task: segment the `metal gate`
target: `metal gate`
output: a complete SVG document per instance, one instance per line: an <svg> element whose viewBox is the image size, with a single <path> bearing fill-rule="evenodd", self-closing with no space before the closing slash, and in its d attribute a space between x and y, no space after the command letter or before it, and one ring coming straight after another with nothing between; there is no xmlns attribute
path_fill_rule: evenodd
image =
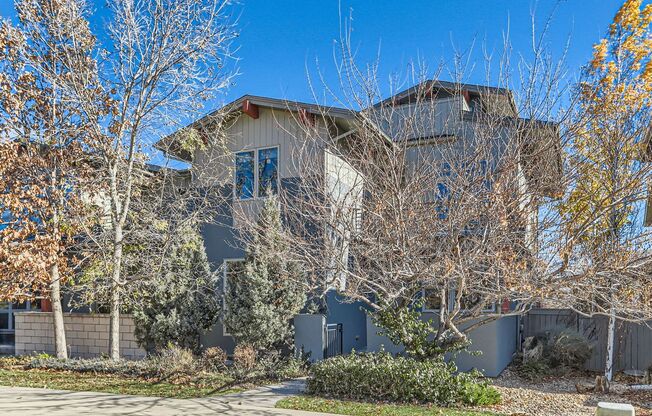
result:
<svg viewBox="0 0 652 416"><path fill-rule="evenodd" d="M341 323L337 324L330 324L326 325L325 330L325 337L326 343L324 351L324 358L327 358L343 354L342 353L343 348L342 337L342 324Z"/></svg>

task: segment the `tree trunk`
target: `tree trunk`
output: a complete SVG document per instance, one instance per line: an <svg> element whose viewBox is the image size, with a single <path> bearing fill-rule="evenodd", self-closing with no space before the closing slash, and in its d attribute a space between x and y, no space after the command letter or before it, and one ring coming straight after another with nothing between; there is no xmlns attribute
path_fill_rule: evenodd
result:
<svg viewBox="0 0 652 416"><path fill-rule="evenodd" d="M65 331L61 299L60 290L60 277L58 267L56 263L52 267L50 273L51 282L50 283L50 297L52 306L52 310L54 327L54 337L56 357L59 359L63 359L68 358Z"/></svg>
<svg viewBox="0 0 652 416"><path fill-rule="evenodd" d="M109 355L112 360L119 360L120 356L120 274L122 255L122 232L121 228L117 227L116 232L112 266L113 266L111 285L110 318L109 333Z"/></svg>
<svg viewBox="0 0 652 416"><path fill-rule="evenodd" d="M605 369L605 378L610 382L612 381L613 373L614 352L615 336L616 319L615 312L612 307L609 318L607 340L607 347Z"/></svg>

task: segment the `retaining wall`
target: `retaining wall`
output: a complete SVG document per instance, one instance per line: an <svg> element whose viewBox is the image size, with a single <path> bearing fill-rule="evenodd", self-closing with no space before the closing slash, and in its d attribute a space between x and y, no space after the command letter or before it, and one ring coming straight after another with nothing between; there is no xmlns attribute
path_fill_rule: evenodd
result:
<svg viewBox="0 0 652 416"><path fill-rule="evenodd" d="M108 355L109 329L109 314L64 313L64 323L69 356L85 358L97 357L104 353ZM44 352L50 354L55 354L52 312L28 312L15 312L15 355L27 355ZM126 359L139 359L144 358L146 354L144 350L138 346L134 333L135 326L131 316L125 314L120 317L120 352L122 357Z"/></svg>

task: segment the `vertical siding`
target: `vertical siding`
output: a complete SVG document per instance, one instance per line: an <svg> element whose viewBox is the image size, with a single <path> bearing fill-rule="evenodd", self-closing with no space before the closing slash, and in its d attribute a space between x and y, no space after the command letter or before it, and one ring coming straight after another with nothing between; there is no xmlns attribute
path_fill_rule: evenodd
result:
<svg viewBox="0 0 652 416"><path fill-rule="evenodd" d="M222 180L228 180L232 174L233 159L232 154L242 151L278 146L279 150L279 178L301 176L297 163L304 154L312 150L313 146L306 146L304 135L293 114L287 111L264 108L260 108L258 120L243 114L230 122L226 127L226 148L230 154L225 156L221 148L214 146L195 154L194 164L211 172L215 178Z"/></svg>

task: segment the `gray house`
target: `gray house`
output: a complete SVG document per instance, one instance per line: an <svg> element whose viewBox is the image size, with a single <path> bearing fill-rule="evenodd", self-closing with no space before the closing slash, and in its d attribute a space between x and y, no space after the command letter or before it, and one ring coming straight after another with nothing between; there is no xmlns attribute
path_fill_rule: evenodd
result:
<svg viewBox="0 0 652 416"><path fill-rule="evenodd" d="M268 193L295 187L306 175L326 175L329 162L346 167L346 161L333 159L325 150L307 147L299 141L301 124L306 122L333 138L351 138L343 141L343 146L355 146L354 134L359 118L355 112L345 109L246 95L218 110L221 126L226 135L226 148L214 149L211 145L189 152L175 142L172 135L156 145L171 157L193 164L195 175L192 181L215 180L234 184L226 190L231 196L220 210L221 221L204 227L203 234L209 260L223 271L225 283L237 270L245 254L239 238L236 212L255 213ZM474 134L473 124L479 112L488 112L505 120L504 135L515 134L520 121L510 92L505 89L430 81L408 89L376 105L379 112L386 103L392 103L396 119L377 124L390 140L402 114L414 114L421 110L415 106L415 95L427 90L431 108L437 109L436 114L424 115L424 121L414 133L415 146L433 146L433 138L449 137L462 141ZM397 352L402 349L381 336L365 312L363 304L346 302L333 290L328 293L326 301L328 312L322 316L300 315L295 320L297 346L311 352L312 359L353 351L375 351L381 348ZM456 359L461 370L481 369L489 376L497 376L510 362L519 342L520 319L512 316L498 319L473 331L471 335L473 350L482 350L482 356L463 355ZM219 323L201 339L204 347L219 346L231 352L235 344L225 327ZM548 153L523 168L523 186L529 186L542 177L537 174L536 164L544 161L561 165L557 155ZM306 157L323 157L325 168L320 172L305 172L297 161ZM200 124L209 132L214 119L209 115L193 124ZM550 193L554 192L552 184L538 183L538 188ZM425 302L423 317L433 316L434 310ZM526 228L524 238L534 239ZM531 212L531 221L536 221L537 212ZM502 305L493 305L498 310Z"/></svg>

